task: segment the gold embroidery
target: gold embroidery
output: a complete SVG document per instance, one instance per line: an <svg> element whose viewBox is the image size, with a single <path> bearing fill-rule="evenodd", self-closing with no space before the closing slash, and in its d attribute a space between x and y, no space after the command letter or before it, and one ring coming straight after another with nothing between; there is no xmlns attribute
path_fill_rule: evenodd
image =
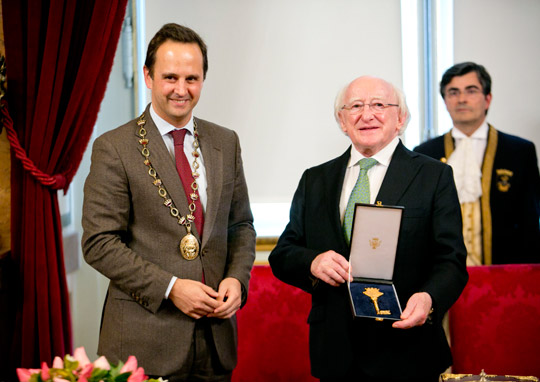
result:
<svg viewBox="0 0 540 382"><path fill-rule="evenodd" d="M444 135L444 141L445 161L443 162L446 162L446 158L450 157L454 150L454 142L450 131Z"/></svg>
<svg viewBox="0 0 540 382"><path fill-rule="evenodd" d="M513 175L513 172L509 170L505 169L498 169L496 170L497 178L497 186L500 192L508 192L509 188L511 187L510 180Z"/></svg>
<svg viewBox="0 0 540 382"><path fill-rule="evenodd" d="M480 201L476 200L475 202L471 202L461 203L461 208L463 220L463 235L464 241L467 251L467 257L466 261L468 266L475 265L482 265L482 246L481 223L481 214Z"/></svg>
<svg viewBox="0 0 540 382"><path fill-rule="evenodd" d="M481 203L482 217L484 264L487 265L492 265L492 221L490 203L490 191L494 161L498 139L498 133L490 124L489 126L488 139L482 169L482 192Z"/></svg>

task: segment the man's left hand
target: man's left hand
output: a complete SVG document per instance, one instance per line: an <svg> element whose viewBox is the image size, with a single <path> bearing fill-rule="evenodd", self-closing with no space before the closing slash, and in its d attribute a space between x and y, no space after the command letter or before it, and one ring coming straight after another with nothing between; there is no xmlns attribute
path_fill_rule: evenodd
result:
<svg viewBox="0 0 540 382"><path fill-rule="evenodd" d="M417 326L423 325L426 321L432 307L432 298L427 292L420 292L412 295L408 301L404 310L401 315L401 321L396 321L391 327L402 329L408 329Z"/></svg>
<svg viewBox="0 0 540 382"><path fill-rule="evenodd" d="M212 317L224 319L232 317L236 311L241 307L241 284L237 279L230 277L225 279L219 284L217 301L221 303L221 305L215 309L213 313L208 314L208 317Z"/></svg>

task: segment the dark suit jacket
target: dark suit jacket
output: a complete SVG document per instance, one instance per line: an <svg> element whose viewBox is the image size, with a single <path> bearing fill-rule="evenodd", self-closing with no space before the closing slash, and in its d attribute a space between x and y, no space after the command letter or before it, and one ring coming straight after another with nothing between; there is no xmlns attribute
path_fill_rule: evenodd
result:
<svg viewBox="0 0 540 382"><path fill-rule="evenodd" d="M463 243L460 209L450 167L427 157L409 151L400 143L396 149L376 200L386 205L400 205L405 207L394 269L394 283L403 309L411 295L422 290L432 295L434 310L434 323L407 330L392 329L389 322L378 322L365 318L353 319L346 285L333 287L321 282L313 283L310 266L315 257L324 251L333 250L348 258L349 252L340 223L339 202L346 166L350 156L350 149L338 158L305 171L293 199L290 215L290 221L269 258L274 275L283 281L312 293L312 307L308 320L310 327L310 351L312 374L317 378L336 377L345 374L352 368L361 368L364 373L379 377L406 377L418 376L425 372L431 375L442 372L451 364L451 356L441 323L444 314L459 296L468 278L465 265L466 251ZM359 349L360 357L353 359L353 347Z"/></svg>
<svg viewBox="0 0 540 382"><path fill-rule="evenodd" d="M111 280L103 313L98 353L104 355L112 362L125 361L129 355L135 355L147 374L156 375L171 375L184 363L191 344L195 321L176 308L171 301L164 298L171 276L201 281L203 267L206 284L217 290L219 284L225 277L235 277L242 284L244 303L255 252L255 236L237 134L232 131L206 121L196 119L208 182L203 241L201 245L201 256L191 261L183 259L179 250L179 244L186 231L170 213L148 173L139 142L137 119L100 136L94 143L91 168L84 188L83 224L84 232L82 241L85 261ZM172 158L147 109L145 115L150 160L173 202L183 217L188 213L188 205L181 181ZM236 364L236 316L226 320L210 319L213 336L219 358L225 369L232 370Z"/></svg>
<svg viewBox="0 0 540 382"><path fill-rule="evenodd" d="M484 162L489 161L493 163L489 188L489 207L491 211L491 220L482 224L491 224L492 230L491 263L496 264L521 263L540 263L540 231L539 226L540 204L540 179L535 148L533 143L518 137L496 131L495 153L494 158L485 157ZM426 142L415 148L414 150L439 160L446 157L444 135ZM505 169L512 173L508 180L502 178L507 173ZM488 147L492 143L488 139Z"/></svg>

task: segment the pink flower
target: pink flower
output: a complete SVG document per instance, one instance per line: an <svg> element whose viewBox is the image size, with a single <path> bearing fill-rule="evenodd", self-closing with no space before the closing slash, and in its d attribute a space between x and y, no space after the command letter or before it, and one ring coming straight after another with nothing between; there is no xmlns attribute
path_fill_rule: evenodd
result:
<svg viewBox="0 0 540 382"><path fill-rule="evenodd" d="M107 357L101 356L93 363L94 367L94 368L98 368L104 370L110 370L110 365L106 358Z"/></svg>
<svg viewBox="0 0 540 382"><path fill-rule="evenodd" d="M132 372L132 373L128 378L127 382L142 382L146 380L148 378L147 377L144 373L144 369L141 367L139 367L136 371Z"/></svg>
<svg viewBox="0 0 540 382"><path fill-rule="evenodd" d="M53 361L52 368L58 369L62 369L64 368L64 364L63 359L58 356L56 356Z"/></svg>
<svg viewBox="0 0 540 382"><path fill-rule="evenodd" d="M39 369L31 369L17 368L17 375L19 379L20 382L28 382L32 374L40 373L42 371Z"/></svg>
<svg viewBox="0 0 540 382"><path fill-rule="evenodd" d="M88 363L90 364L86 364L79 372L80 378L79 376L79 381L83 381L83 377L85 380L90 377L94 366L92 365L94 364Z"/></svg>
<svg viewBox="0 0 540 382"><path fill-rule="evenodd" d="M41 378L45 381L50 378L49 369L48 364L47 366L46 362L43 362L42 365L41 374Z"/></svg>
<svg viewBox="0 0 540 382"><path fill-rule="evenodd" d="M111 366L104 356L99 357L95 362L91 363L83 347L78 347L72 355L67 354L64 359L57 357L54 358L51 368L43 361L41 369L31 369L17 368L17 375L20 382L27 382L38 379L45 382L88 382L92 377L93 369L100 369L99 375L105 380L110 381L114 377L110 374ZM127 382L146 382L148 378L144 373L143 367L138 367L137 360L134 356L130 356L120 370L120 374L128 375ZM117 372L117 369L115 369L114 376Z"/></svg>
<svg viewBox="0 0 540 382"><path fill-rule="evenodd" d="M86 365L91 363L85 351L84 347L80 347L74 350L73 358L79 362L79 366L82 367L86 366Z"/></svg>
<svg viewBox="0 0 540 382"><path fill-rule="evenodd" d="M121 367L120 373L131 372L131 374L128 378L128 382L141 382L147 379L144 373L144 369L139 367L138 367L136 358L133 356L129 356L128 359L122 368Z"/></svg>
<svg viewBox="0 0 540 382"><path fill-rule="evenodd" d="M134 372L137 368L137 362L136 358L132 355L131 355L123 366L120 371L120 373L130 372Z"/></svg>

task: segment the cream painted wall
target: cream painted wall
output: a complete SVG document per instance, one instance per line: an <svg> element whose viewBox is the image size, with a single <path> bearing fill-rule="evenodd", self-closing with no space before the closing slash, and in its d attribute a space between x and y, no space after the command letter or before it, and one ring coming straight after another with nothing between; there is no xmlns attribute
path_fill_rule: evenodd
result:
<svg viewBox="0 0 540 382"><path fill-rule="evenodd" d="M540 68L540 44L538 40L540 36L540 0L518 0L514 1L500 0L454 0L455 34L455 62L474 61L485 66L492 78L492 90L493 98L487 118L498 130L525 138L534 142L538 151L540 147L540 116L539 110Z"/></svg>
<svg viewBox="0 0 540 382"><path fill-rule="evenodd" d="M201 35L209 47L209 70L200 102L195 111L195 115L237 130L242 144L245 171L252 203L290 202L302 173L307 168L324 162L341 154L349 146L349 141L339 130L333 117L333 102L337 91L352 79L365 74L380 76L401 87L401 41L399 0L372 1L368 0L293 0L238 0L216 1L210 0L186 1L146 0L147 17L146 24L147 42L164 23L173 22L189 26Z"/></svg>

